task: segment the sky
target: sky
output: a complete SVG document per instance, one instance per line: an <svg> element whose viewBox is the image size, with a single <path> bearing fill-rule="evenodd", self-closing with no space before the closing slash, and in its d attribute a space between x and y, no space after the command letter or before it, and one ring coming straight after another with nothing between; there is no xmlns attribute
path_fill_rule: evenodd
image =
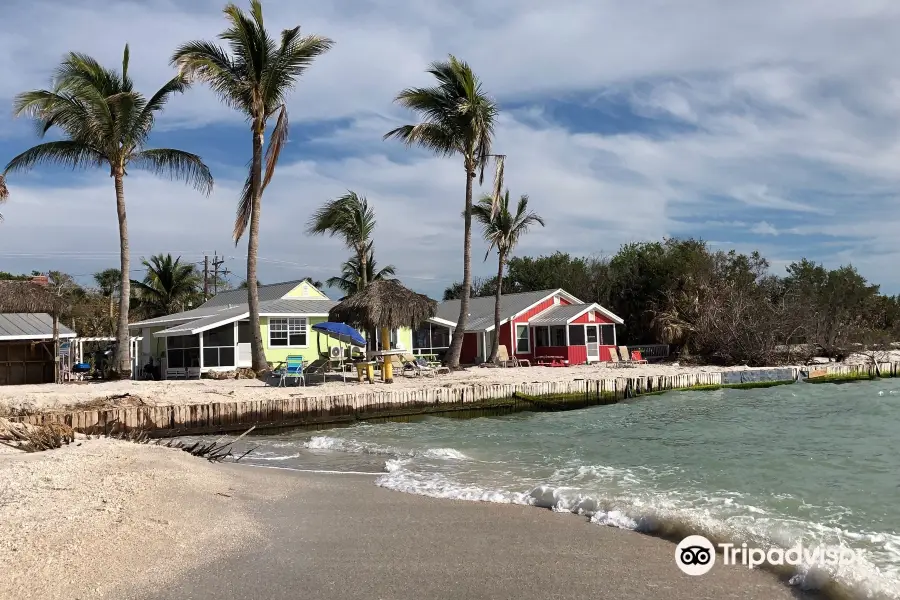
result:
<svg viewBox="0 0 900 600"><path fill-rule="evenodd" d="M292 136L262 203L259 280L269 283L309 276L322 281L336 274L349 253L338 240L305 235L306 221L317 206L350 190L366 196L376 211L375 253L379 265L393 264L405 285L436 297L461 276L465 177L460 158L441 158L381 138L386 131L416 118L392 100L404 87L428 85L427 65L452 53L469 62L501 109L494 151L507 155L506 182L514 198L525 193L547 225L523 238L515 254L536 255L562 251L583 256L610 256L624 243L674 236L704 238L717 249L760 250L779 275L790 262L805 257L832 267L851 263L888 293L900 293L900 143L900 3L890 0L642 0L546 1L530 0L333 0L264 0L266 25L274 31L293 26L334 39L335 47L311 66L288 99ZM7 0L0 29L0 107L0 163L38 142L32 124L12 117L11 102L18 92L48 86L53 70L66 51L86 52L109 66L119 65L126 41L131 49L130 74L148 96L175 74L168 61L179 42L214 38L225 26L221 0ZM221 104L209 90L199 85L171 100L150 142L155 147L176 147L202 155L217 181L208 197L182 184L133 170L124 181L134 278L141 258L165 251L194 262L218 252L236 283L244 278L246 245L231 241L234 212L251 150L249 129L241 115ZM113 183L104 169L73 172L42 168L9 177L11 200L0 208L0 271L63 270L87 283L92 273L118 264L118 240ZM485 244L475 237L474 274L489 277L497 270L493 258L483 263Z"/></svg>

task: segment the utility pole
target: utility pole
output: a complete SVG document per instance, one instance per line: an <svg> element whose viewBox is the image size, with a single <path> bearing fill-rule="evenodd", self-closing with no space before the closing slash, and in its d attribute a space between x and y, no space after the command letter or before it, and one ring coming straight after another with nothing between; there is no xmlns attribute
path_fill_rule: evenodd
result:
<svg viewBox="0 0 900 600"><path fill-rule="evenodd" d="M213 259L213 277L214 295L217 294L218 289L218 283L219 267L224 264L225 260L224 256L220 258L216 253ZM228 272L226 268L223 272L223 276Z"/></svg>
<svg viewBox="0 0 900 600"><path fill-rule="evenodd" d="M208 278L209 272L209 258L207 254L204 257L203 286L204 301L209 299L209 282Z"/></svg>

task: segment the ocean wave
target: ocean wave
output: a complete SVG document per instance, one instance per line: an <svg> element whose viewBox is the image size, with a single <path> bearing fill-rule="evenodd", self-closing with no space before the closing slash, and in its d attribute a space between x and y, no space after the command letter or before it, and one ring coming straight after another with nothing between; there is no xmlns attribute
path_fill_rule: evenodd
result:
<svg viewBox="0 0 900 600"><path fill-rule="evenodd" d="M841 542L825 544L809 536L810 530L836 535L834 528L804 522L805 527L790 527L787 522L767 515L765 511L751 505L740 504L730 497L708 499L720 504L752 513L753 517L734 515L730 517L714 514L708 503L695 508L678 496L647 492L603 498L576 487L560 485L539 485L525 491L491 489L473 484L463 484L442 473L416 471L410 468L414 462L412 458L390 459L385 464L387 473L376 480L377 485L397 491L438 498L528 505L586 516L592 523L636 531L677 541L689 535L702 535L715 542L746 543L751 547L787 549L799 542L809 547L842 549L849 547ZM828 596L874 600L900 600L900 569L879 567L869 560L865 552L858 553L854 564L841 567L821 564L805 565L783 574L788 575L790 584L807 591L818 591ZM843 539L863 539L878 544L887 551L900 546L900 535L841 532ZM620 477L624 474L612 468L589 467L591 471L606 477Z"/></svg>
<svg viewBox="0 0 900 600"><path fill-rule="evenodd" d="M312 450L330 450L348 453L416 457L444 460L466 461L471 459L467 455L453 448L430 448L422 450L408 450L384 445L328 436L315 436L303 444L304 448Z"/></svg>

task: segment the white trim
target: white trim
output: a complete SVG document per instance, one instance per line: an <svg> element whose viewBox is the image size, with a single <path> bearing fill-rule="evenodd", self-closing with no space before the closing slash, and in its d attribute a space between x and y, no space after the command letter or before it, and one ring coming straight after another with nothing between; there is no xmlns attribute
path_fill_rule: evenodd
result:
<svg viewBox="0 0 900 600"><path fill-rule="evenodd" d="M290 342L290 321L291 319L304 321L304 325L306 337L306 345L272 345L272 338L271 317L267 324L267 349L306 349L310 348L311 328L308 317L275 317L280 320L282 319L287 321L287 341Z"/></svg>
<svg viewBox="0 0 900 600"><path fill-rule="evenodd" d="M328 313L260 313L260 317L288 318L297 318L328 317Z"/></svg>
<svg viewBox="0 0 900 600"><path fill-rule="evenodd" d="M514 354L531 354L531 327L526 323L515 323L514 326L515 330L514 335L515 345L514 350ZM525 350L519 350L518 345L518 339L517 331L518 327L525 327L527 335L526 341L528 342L528 348Z"/></svg>
<svg viewBox="0 0 900 600"><path fill-rule="evenodd" d="M441 325L447 327L455 328L457 323L450 321L446 320L436 317L432 317L426 320L434 324Z"/></svg>
<svg viewBox="0 0 900 600"><path fill-rule="evenodd" d="M30 335L15 336L0 336L0 341L18 341L41 340L53 341L53 338L52 334ZM67 333L65 334L61 333L57 336L61 339L65 338L67 339L76 338L78 334L72 333Z"/></svg>

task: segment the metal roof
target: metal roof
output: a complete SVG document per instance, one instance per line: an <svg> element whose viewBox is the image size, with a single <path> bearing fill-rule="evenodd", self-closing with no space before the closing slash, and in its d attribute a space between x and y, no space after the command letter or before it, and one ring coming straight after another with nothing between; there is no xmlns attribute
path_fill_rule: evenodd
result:
<svg viewBox="0 0 900 600"><path fill-rule="evenodd" d="M245 302L242 306L217 307L214 313L180 323L154 334L158 337L164 337L195 334L246 318L249 312L248 306ZM260 315L294 315L298 316L326 314L337 302L329 299L291 298L260 302Z"/></svg>
<svg viewBox="0 0 900 600"><path fill-rule="evenodd" d="M529 320L529 324L538 325L565 324L570 319L579 315L594 304L573 304L571 305L563 305L555 306L543 312Z"/></svg>
<svg viewBox="0 0 900 600"><path fill-rule="evenodd" d="M327 314L332 307L336 306L339 302L325 298L287 298L261 302L260 305L260 314Z"/></svg>
<svg viewBox="0 0 900 600"><path fill-rule="evenodd" d="M8 341L15 340L29 340L52 339L53 325L52 317L46 313L1 313L0 318L0 340ZM59 334L61 338L70 338L76 336L75 332L59 323Z"/></svg>
<svg viewBox="0 0 900 600"><path fill-rule="evenodd" d="M525 310L558 291L553 289L510 294L501 295L501 320L504 321ZM470 298L466 331L481 331L492 327L494 323L495 297L491 296ZM459 316L460 306L460 300L449 300L439 304L435 316L445 321L456 323Z"/></svg>
<svg viewBox="0 0 900 600"><path fill-rule="evenodd" d="M260 312L314 314L326 313L338 302L325 298L314 297L308 298L282 298L305 280L298 280L275 284L259 286ZM221 314L225 311L242 308L248 312L247 292L243 288L220 293L199 307L179 313L149 319L129 324L131 328L186 324L192 321Z"/></svg>
<svg viewBox="0 0 900 600"><path fill-rule="evenodd" d="M258 285L258 294L260 302L281 299L305 280L298 280L266 285ZM229 306L230 305L247 305L247 289L238 289L221 292L202 305L201 308Z"/></svg>

